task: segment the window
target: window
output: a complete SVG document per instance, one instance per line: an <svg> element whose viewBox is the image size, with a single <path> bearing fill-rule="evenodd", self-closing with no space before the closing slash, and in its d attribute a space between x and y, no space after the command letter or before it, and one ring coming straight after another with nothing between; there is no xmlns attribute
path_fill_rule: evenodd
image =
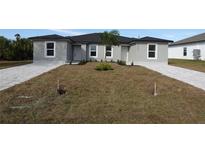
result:
<svg viewBox="0 0 205 154"><path fill-rule="evenodd" d="M184 47L183 50L183 56L187 56L187 47Z"/></svg>
<svg viewBox="0 0 205 154"><path fill-rule="evenodd" d="M157 45L155 44L148 44L148 51L147 58L150 59L156 59L157 57Z"/></svg>
<svg viewBox="0 0 205 154"><path fill-rule="evenodd" d="M46 42L45 45L45 56L48 57L55 57L55 42Z"/></svg>
<svg viewBox="0 0 205 154"><path fill-rule="evenodd" d="M105 47L105 56L108 58L112 58L113 56L112 46L110 45L109 45Z"/></svg>
<svg viewBox="0 0 205 154"><path fill-rule="evenodd" d="M96 59L97 55L97 46L95 45L90 45L89 47L90 57L95 57Z"/></svg>

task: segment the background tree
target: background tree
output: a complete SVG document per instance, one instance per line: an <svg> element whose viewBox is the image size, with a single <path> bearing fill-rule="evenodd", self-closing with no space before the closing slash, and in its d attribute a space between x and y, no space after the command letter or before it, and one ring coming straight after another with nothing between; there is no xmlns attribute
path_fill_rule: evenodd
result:
<svg viewBox="0 0 205 154"><path fill-rule="evenodd" d="M120 35L120 34L118 30L111 30L110 32L106 31L104 31L101 35L101 40L103 44L108 45L119 45L118 35L119 37Z"/></svg>
<svg viewBox="0 0 205 154"><path fill-rule="evenodd" d="M19 35L18 33L14 35L16 39L16 41L19 41L21 38L20 33Z"/></svg>
<svg viewBox="0 0 205 154"><path fill-rule="evenodd" d="M0 60L4 59L4 54L5 56L9 48L11 41L8 39L2 36L0 36Z"/></svg>
<svg viewBox="0 0 205 154"><path fill-rule="evenodd" d="M0 37L0 59L3 60L28 60L32 59L33 55L32 47L32 43L31 40L25 38L21 38L20 34L16 34L15 36L16 40L10 40L4 37Z"/></svg>

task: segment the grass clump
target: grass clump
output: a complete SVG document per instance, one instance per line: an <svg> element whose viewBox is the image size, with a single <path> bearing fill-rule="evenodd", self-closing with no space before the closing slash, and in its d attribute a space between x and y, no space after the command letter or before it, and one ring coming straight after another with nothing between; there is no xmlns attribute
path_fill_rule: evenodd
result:
<svg viewBox="0 0 205 154"><path fill-rule="evenodd" d="M102 71L113 70L112 66L111 65L111 64L104 62L102 62L98 64L95 69L99 71Z"/></svg>

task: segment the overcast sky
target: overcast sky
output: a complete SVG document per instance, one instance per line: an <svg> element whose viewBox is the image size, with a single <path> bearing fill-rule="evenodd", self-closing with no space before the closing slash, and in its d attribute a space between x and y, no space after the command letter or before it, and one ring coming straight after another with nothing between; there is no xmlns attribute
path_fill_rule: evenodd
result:
<svg viewBox="0 0 205 154"><path fill-rule="evenodd" d="M133 37L142 37L146 36L157 37L161 38L168 39L175 41L188 37L205 32L205 29L119 29L120 33L120 35L124 36ZM17 33L18 33L23 37L27 37L43 35L54 34L58 34L64 36L68 36L79 35L89 33L98 32L102 32L106 30L109 31L109 29L0 29L0 36L2 36L6 37L10 39L14 39L14 35Z"/></svg>

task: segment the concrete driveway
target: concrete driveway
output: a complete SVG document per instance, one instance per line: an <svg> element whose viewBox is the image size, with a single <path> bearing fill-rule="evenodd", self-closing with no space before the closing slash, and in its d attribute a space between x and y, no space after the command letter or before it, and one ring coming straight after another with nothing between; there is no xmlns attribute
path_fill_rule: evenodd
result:
<svg viewBox="0 0 205 154"><path fill-rule="evenodd" d="M179 67L172 66L164 64L152 63L141 63L138 65L140 65L147 68L155 71L160 73L164 75L178 80L189 84L195 87L199 88L203 90L205 90L205 73L200 72L192 70Z"/></svg>
<svg viewBox="0 0 205 154"><path fill-rule="evenodd" d="M9 68L0 70L0 91L6 89L15 85L21 83L39 75L49 71L62 65L64 65L61 63L32 63L34 64L30 64L19 66Z"/></svg>

